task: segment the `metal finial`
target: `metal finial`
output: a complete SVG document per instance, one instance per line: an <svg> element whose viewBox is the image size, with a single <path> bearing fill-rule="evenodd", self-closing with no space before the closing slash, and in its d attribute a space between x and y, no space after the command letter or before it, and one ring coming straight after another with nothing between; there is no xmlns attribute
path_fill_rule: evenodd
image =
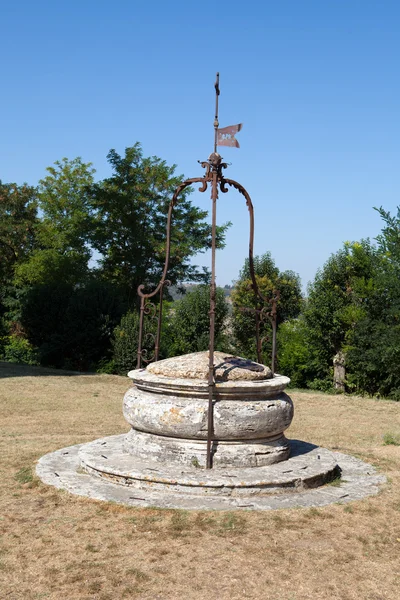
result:
<svg viewBox="0 0 400 600"><path fill-rule="evenodd" d="M216 95L215 113L214 126L214 153L218 152L217 151L218 129L219 125L218 116L218 101L220 93L219 82L219 72L217 72L215 86L214 84Z"/></svg>

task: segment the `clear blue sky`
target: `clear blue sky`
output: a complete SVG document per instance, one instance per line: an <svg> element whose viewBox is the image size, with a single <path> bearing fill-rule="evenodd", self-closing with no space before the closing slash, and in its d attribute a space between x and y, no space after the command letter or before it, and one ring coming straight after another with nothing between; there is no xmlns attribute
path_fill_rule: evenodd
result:
<svg viewBox="0 0 400 600"><path fill-rule="evenodd" d="M382 222L372 207L379 204L393 212L399 203L400 97L399 61L400 53L400 2L361 0L202 1L68 0L1 2L0 180L36 184L50 164L64 156L93 162L99 180L111 174L105 157L111 147L123 154L124 148L140 140L146 155L157 155L178 166L178 172L192 178L202 172L197 160L206 158L212 150L215 71L221 71L220 125L245 124L239 135L241 149L219 149L230 165L226 175L243 183L252 196L256 215L256 254L270 250L279 268L299 272L304 286L332 253L339 249L344 241L377 236ZM217 255L217 283L223 285L236 278L248 250L248 215L242 198L232 191L221 197L218 206L218 222L233 220L226 249ZM195 194L192 202L209 209L209 195ZM208 264L203 256L197 263Z"/></svg>

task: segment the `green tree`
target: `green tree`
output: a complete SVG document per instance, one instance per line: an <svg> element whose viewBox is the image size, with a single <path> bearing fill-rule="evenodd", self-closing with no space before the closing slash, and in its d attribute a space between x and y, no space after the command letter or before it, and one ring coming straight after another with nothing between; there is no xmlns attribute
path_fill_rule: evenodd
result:
<svg viewBox="0 0 400 600"><path fill-rule="evenodd" d="M126 305L121 296L118 287L102 281L92 281L75 289L65 314L65 322L62 330L61 345L64 363L64 368L70 368L78 370L96 370L100 364L111 359L112 355L112 335L126 309ZM59 340L55 339L56 347Z"/></svg>
<svg viewBox="0 0 400 600"><path fill-rule="evenodd" d="M40 348L47 344L56 338L61 339L65 321L65 316L72 296L74 292L73 285L61 281L59 282L52 282L45 284L36 284L26 288L24 293L19 299L21 308L20 309L19 321L30 342L35 346ZM55 366L61 366L62 362L62 356L51 363Z"/></svg>
<svg viewBox="0 0 400 600"><path fill-rule="evenodd" d="M173 303L169 318L169 323L162 340L162 347L169 356L173 356L207 350L209 346L209 333L210 287L206 285L200 285L188 293L180 300ZM215 334L215 348L225 352L223 329L228 312L228 308L222 288L217 288L216 293Z"/></svg>
<svg viewBox="0 0 400 600"><path fill-rule="evenodd" d="M110 360L112 352L112 334L126 308L117 287L102 281L90 281L77 287L63 282L41 285L37 284L29 289L22 302L21 323L29 341L38 348L41 365L78 370L95 370L100 362Z"/></svg>
<svg viewBox="0 0 400 600"><path fill-rule="evenodd" d="M274 289L279 290L280 297L277 303L277 322L278 326L287 320L297 317L300 312L302 303L301 285L299 276L291 271L280 272L271 256L270 251L260 256L254 257L254 268L257 284L262 296L268 300L272 297ZM252 282L250 275L249 261L247 259L240 273L231 297L233 304L232 326L236 347L236 352L247 358L257 359L255 332L255 315L248 310L261 306L259 301L255 296L251 286ZM271 340L271 325L269 319L264 319L260 327L260 335L264 338L268 336ZM265 362L270 363L271 346L270 342L263 345L263 356ZM268 308L268 301L260 307Z"/></svg>
<svg viewBox="0 0 400 600"><path fill-rule="evenodd" d="M37 189L26 184L19 186L14 183L4 184L0 182L0 339L0 352L4 351L7 335L16 333L13 323L17 320L19 304L13 283L15 271L18 266L28 259L34 250L36 243L36 229L38 221L37 214ZM19 330L18 335L23 334Z"/></svg>
<svg viewBox="0 0 400 600"><path fill-rule="evenodd" d="M137 296L137 287L142 284L151 289L160 279L164 263L166 246L166 218L172 194L182 178L175 175L175 165L169 166L158 157L143 157L141 145L137 143L132 147L126 148L124 156L120 156L114 149L110 151L107 158L113 170L112 176L93 186L92 207L95 214L95 223L92 235L92 245L101 253L100 274L109 281L117 282L127 290L132 305ZM204 281L206 275L190 263L191 257L210 246L210 227L204 220L208 213L193 206L188 198L190 190L185 189L173 212L173 225L171 235L171 256L168 277L173 283L185 281ZM218 228L219 247L223 245L226 225Z"/></svg>
<svg viewBox="0 0 400 600"><path fill-rule="evenodd" d="M348 381L350 388L358 391L385 396L400 400L400 239L400 206L397 210L397 215L393 216L381 207L378 211L385 223L381 233L377 238L376 267L374 277L374 285L370 287L369 293L364 304L363 313L355 325L347 351L349 372Z"/></svg>
<svg viewBox="0 0 400 600"><path fill-rule="evenodd" d="M15 183L3 184L0 180L0 288L3 289L13 279L15 267L27 259L35 248L35 230L38 222L37 213L37 189L26 184L19 186Z"/></svg>
<svg viewBox="0 0 400 600"><path fill-rule="evenodd" d="M92 220L91 206L89 201L95 172L90 163L83 163L79 157L72 160L64 158L47 168L48 175L39 182L38 195L41 218L36 228L37 246L24 262L16 269L16 281L20 284L47 284L60 281L73 284L81 282L88 277L88 264L91 254L88 238Z"/></svg>
<svg viewBox="0 0 400 600"><path fill-rule="evenodd" d="M346 352L353 342L353 335L357 324L365 315L366 307L371 296L376 288L376 275L380 262L376 248L367 239L360 242L346 242L343 248L329 258L322 269L318 271L313 283L308 287L308 297L304 314L305 323L308 331L308 343L312 347L314 356L314 371L313 376L315 380L332 382L333 357L340 351Z"/></svg>
<svg viewBox="0 0 400 600"><path fill-rule="evenodd" d="M113 347L113 359L115 371L120 374L126 374L131 370L135 368L137 360L138 339L139 327L139 315L137 311L129 311L123 315L119 324L114 330L112 343Z"/></svg>
<svg viewBox="0 0 400 600"><path fill-rule="evenodd" d="M400 268L400 206L398 206L396 216L392 216L389 212L384 210L383 207L375 208L382 218L385 224L380 235L377 236L378 247L380 252L388 259L388 261L393 267Z"/></svg>
<svg viewBox="0 0 400 600"><path fill-rule="evenodd" d="M289 320L281 324L278 331L278 344L279 350L277 371L291 378L291 387L302 388L306 387L313 374L313 356L312 349L309 344L307 333L307 329L302 314L298 318Z"/></svg>

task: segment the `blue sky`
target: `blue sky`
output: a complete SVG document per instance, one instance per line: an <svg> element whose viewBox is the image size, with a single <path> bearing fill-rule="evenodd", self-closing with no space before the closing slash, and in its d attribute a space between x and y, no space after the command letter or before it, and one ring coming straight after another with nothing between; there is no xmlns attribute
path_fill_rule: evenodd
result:
<svg viewBox="0 0 400 600"><path fill-rule="evenodd" d="M399 110L400 3L392 1L310 0L192 2L188 0L143 2L120 0L18 1L0 1L1 27L0 47L2 86L0 97L0 180L34 184L45 175L45 167L64 156L93 162L99 180L111 174L105 157L111 147L122 153L125 147L141 141L145 155L157 155L178 166L178 172L193 178L202 172L197 160L204 160L212 150L215 71L221 71L220 126L243 123L239 137L241 149L219 148L226 161L232 163L226 175L241 182L251 194L256 214L255 251L259 254L270 250L280 270L291 269L300 274L304 287L330 255L346 241L377 236L382 222L372 207L381 205L393 212L400 203L398 169L400 129ZM218 206L218 221L232 220L226 249L217 254L217 283L223 286L237 277L248 249L248 214L242 198L232 191L221 197ZM193 203L210 208L208 194L193 194ZM208 264L209 256L200 256L197 264Z"/></svg>

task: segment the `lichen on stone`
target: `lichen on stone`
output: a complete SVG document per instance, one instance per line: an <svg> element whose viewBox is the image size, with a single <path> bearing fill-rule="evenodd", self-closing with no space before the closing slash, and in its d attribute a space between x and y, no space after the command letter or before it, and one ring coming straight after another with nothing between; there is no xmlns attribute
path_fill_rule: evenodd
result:
<svg viewBox="0 0 400 600"><path fill-rule="evenodd" d="M214 371L215 381L219 382L228 381L255 381L269 379L273 376L270 368L250 360L217 351L214 354ZM209 371L209 351L204 351L171 358L152 363L147 368L147 372L157 375L168 377L190 379L200 379L207 380Z"/></svg>

